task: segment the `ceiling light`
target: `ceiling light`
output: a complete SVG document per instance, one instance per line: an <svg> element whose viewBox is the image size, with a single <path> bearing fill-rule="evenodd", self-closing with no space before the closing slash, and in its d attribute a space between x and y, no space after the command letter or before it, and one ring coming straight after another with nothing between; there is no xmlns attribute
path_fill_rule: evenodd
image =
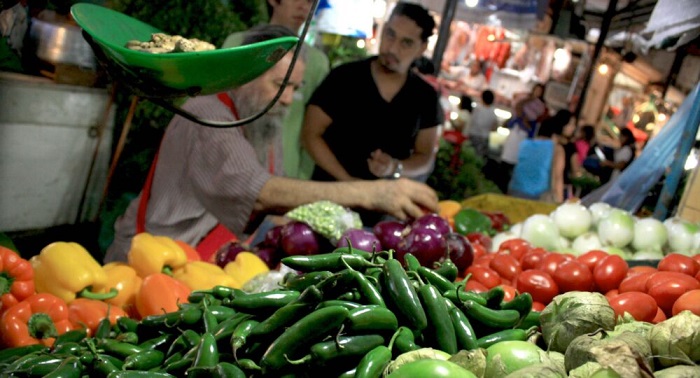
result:
<svg viewBox="0 0 700 378"><path fill-rule="evenodd" d="M477 6L479 2L479 0L465 0L465 2L466 6L472 8Z"/></svg>
<svg viewBox="0 0 700 378"><path fill-rule="evenodd" d="M598 68L598 72L602 75L606 75L609 71L609 66L606 64L601 64Z"/></svg>

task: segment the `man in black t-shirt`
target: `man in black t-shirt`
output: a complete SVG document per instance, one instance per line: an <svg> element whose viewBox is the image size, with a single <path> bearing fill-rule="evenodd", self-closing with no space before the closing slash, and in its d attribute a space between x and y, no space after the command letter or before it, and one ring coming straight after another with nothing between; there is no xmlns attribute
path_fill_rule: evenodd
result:
<svg viewBox="0 0 700 378"><path fill-rule="evenodd" d="M426 177L432 169L444 114L439 102L439 95L431 85L410 70L413 61L421 57L427 47L427 40L433 33L435 22L426 9L416 4L399 2L383 28L378 56L342 65L333 69L314 93L309 101L302 133L302 143L317 164L311 179L325 181L408 177L413 178Z"/></svg>

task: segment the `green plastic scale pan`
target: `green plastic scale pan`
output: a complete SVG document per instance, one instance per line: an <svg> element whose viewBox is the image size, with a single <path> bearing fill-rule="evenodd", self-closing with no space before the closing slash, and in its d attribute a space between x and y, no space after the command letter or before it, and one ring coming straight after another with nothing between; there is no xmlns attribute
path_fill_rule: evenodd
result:
<svg viewBox="0 0 700 378"><path fill-rule="evenodd" d="M105 7L86 3L81 3L71 6L71 16L83 30L83 35L92 48L98 61L107 71L114 81L126 86L139 96L151 100L201 124L218 127L227 127L227 125L209 124L173 107L170 100L183 97L213 94L243 85L257 77L270 68L298 43L299 38L290 36L237 47L195 52L185 52L158 54L132 50L125 47L129 40L150 41L152 33L161 33L159 29L124 14Z"/></svg>

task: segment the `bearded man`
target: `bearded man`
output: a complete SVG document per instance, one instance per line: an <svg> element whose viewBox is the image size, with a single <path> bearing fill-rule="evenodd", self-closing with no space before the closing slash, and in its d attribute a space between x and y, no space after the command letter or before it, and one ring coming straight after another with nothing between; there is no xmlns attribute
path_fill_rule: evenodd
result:
<svg viewBox="0 0 700 378"><path fill-rule="evenodd" d="M115 224L115 239L105 255L105 262L126 261L133 236L142 232L171 237L192 244L205 259L233 238L244 239L266 214L281 214L300 205L321 200L329 200L348 207L359 207L385 212L401 219L421 216L424 210L437 211L437 195L429 187L409 180L344 183L318 183L283 177L280 129L285 112L293 100L294 91L303 81L304 63L298 59L280 98L273 108L254 122L235 128L213 128L199 125L176 115L168 125L144 189ZM289 51L277 64L257 78L242 86L216 95L190 98L183 106L185 110L208 119L228 122L257 114L276 96L291 64L293 53ZM244 38L247 44L296 34L284 26L265 25L251 29Z"/></svg>

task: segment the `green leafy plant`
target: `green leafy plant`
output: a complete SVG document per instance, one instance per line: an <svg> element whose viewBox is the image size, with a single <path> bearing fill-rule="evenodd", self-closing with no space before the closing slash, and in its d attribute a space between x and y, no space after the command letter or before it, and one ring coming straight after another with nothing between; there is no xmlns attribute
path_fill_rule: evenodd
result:
<svg viewBox="0 0 700 378"><path fill-rule="evenodd" d="M322 48L328 57L331 67L335 67L341 64L362 59L368 56L367 50L357 46L357 38L332 34L324 34L322 40Z"/></svg>
<svg viewBox="0 0 700 378"><path fill-rule="evenodd" d="M473 196L486 193L501 193L496 184L486 178L482 172L485 163L483 159L477 155L473 147L466 143L461 146L453 144L441 139L433 171L427 180L427 184L436 191L440 200L450 199L460 201Z"/></svg>

